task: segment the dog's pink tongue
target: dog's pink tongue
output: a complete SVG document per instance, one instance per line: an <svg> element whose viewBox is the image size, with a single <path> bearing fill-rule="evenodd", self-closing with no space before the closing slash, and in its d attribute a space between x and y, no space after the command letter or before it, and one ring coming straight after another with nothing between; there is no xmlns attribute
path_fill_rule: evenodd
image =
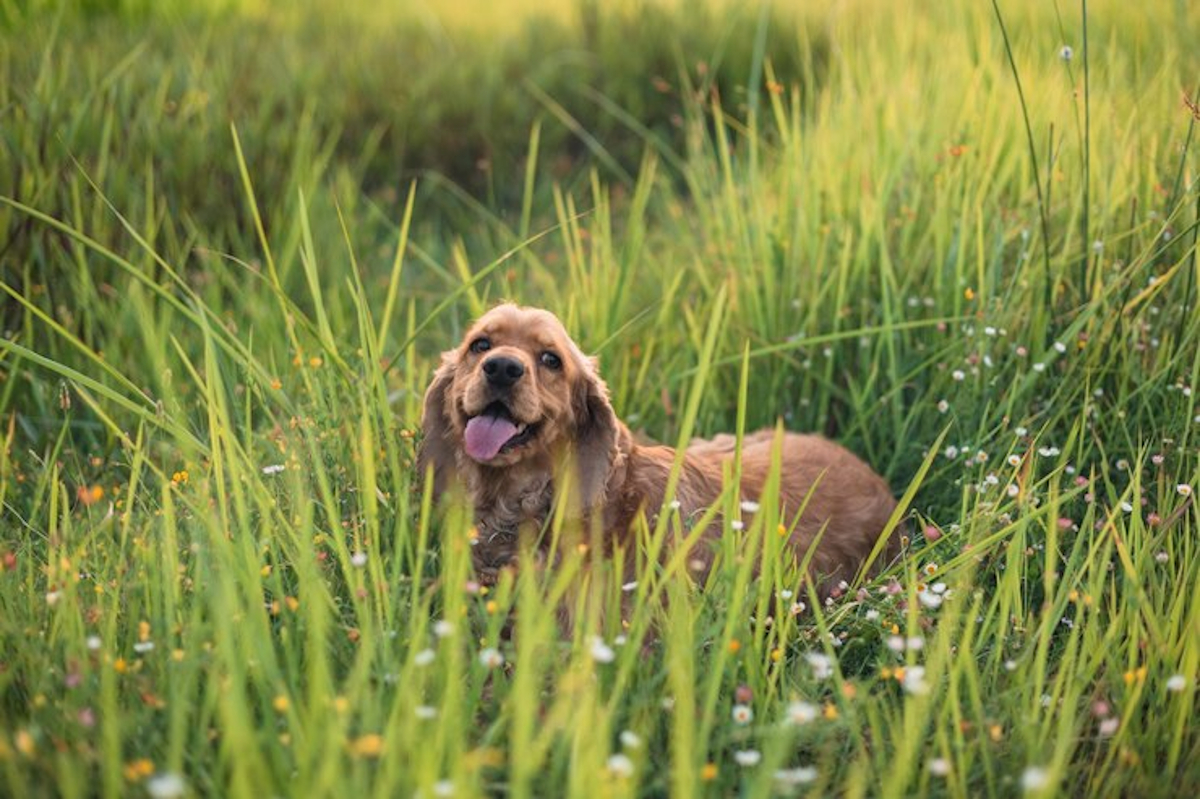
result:
<svg viewBox="0 0 1200 799"><path fill-rule="evenodd" d="M469 456L478 461L485 462L494 458L506 442L517 434L517 428L511 421L497 416L475 416L468 421L465 431L465 447Z"/></svg>

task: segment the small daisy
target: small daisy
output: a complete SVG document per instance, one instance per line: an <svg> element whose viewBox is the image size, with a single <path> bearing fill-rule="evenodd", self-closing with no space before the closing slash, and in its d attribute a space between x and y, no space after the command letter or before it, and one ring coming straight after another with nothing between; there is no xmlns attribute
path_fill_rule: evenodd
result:
<svg viewBox="0 0 1200 799"><path fill-rule="evenodd" d="M761 760L761 752L753 749L735 751L733 756L735 761L739 766L746 767L752 767L758 764Z"/></svg>
<svg viewBox="0 0 1200 799"><path fill-rule="evenodd" d="M1167 679L1165 685L1166 689L1171 692L1181 692L1187 687L1188 679L1182 674L1176 674Z"/></svg>
<svg viewBox="0 0 1200 799"><path fill-rule="evenodd" d="M414 712L417 718L423 720L431 720L437 717L438 713L437 709L435 707L424 705L420 705L415 708Z"/></svg>
<svg viewBox="0 0 1200 799"><path fill-rule="evenodd" d="M817 779L818 775L816 768L808 766L778 770L773 774L775 781L785 786L794 786L812 783Z"/></svg>
<svg viewBox="0 0 1200 799"><path fill-rule="evenodd" d="M1126 513L1130 513L1134 510L1133 506L1130 502L1126 501L1122 501L1120 504L1121 509Z"/></svg>
<svg viewBox="0 0 1200 799"><path fill-rule="evenodd" d="M153 650L155 645L150 641L144 641L133 644L134 651L140 654L144 654Z"/></svg>
<svg viewBox="0 0 1200 799"><path fill-rule="evenodd" d="M85 644L90 651L96 651L100 649L102 645L101 637L94 635L87 637Z"/></svg>
<svg viewBox="0 0 1200 799"><path fill-rule="evenodd" d="M950 766L949 761L943 758L935 758L928 761L927 766L930 773L936 776L942 777L947 776L950 772Z"/></svg>
<svg viewBox="0 0 1200 799"><path fill-rule="evenodd" d="M927 693L929 689L928 685L925 681L925 668L921 666L911 666L905 669L902 684L905 691L911 694L918 695Z"/></svg>
<svg viewBox="0 0 1200 799"><path fill-rule="evenodd" d="M636 581L632 581L626 583L622 585L622 592L627 593L633 592L637 588L638 584Z"/></svg>
<svg viewBox="0 0 1200 799"><path fill-rule="evenodd" d="M681 507L681 502L676 499L669 502L669 508L672 510L679 510Z"/></svg>
<svg viewBox="0 0 1200 799"><path fill-rule="evenodd" d="M952 373L952 378L957 382L961 382L965 380L965 375L964 371L960 370L954 370Z"/></svg>
<svg viewBox="0 0 1200 799"><path fill-rule="evenodd" d="M1056 351L1060 354L1066 353L1067 349L1065 344L1059 341L1056 341L1053 346Z"/></svg>
<svg viewBox="0 0 1200 799"><path fill-rule="evenodd" d="M1045 364L1041 362L1037 362L1032 365L1033 370L1039 373L1044 372L1045 368Z"/></svg>
<svg viewBox="0 0 1200 799"><path fill-rule="evenodd" d="M730 526L732 530L737 531L742 531L744 528L744 523L740 520L731 520Z"/></svg>
<svg viewBox="0 0 1200 799"><path fill-rule="evenodd" d="M599 636L595 636L592 640L590 651L592 657L595 662L603 664L611 663L615 658L615 651L605 643Z"/></svg>
<svg viewBox="0 0 1200 799"><path fill-rule="evenodd" d="M633 761L625 754L618 753L610 756L607 761L607 767L609 771L619 778L627 778L633 775L634 769Z"/></svg>
<svg viewBox="0 0 1200 799"><path fill-rule="evenodd" d="M286 464L272 464L274 465L269 465L262 468L262 474L270 476L283 472L286 468Z"/></svg>
<svg viewBox="0 0 1200 799"><path fill-rule="evenodd" d="M356 568L364 568L368 561L368 557L366 553L361 551L356 551L351 555L350 562Z"/></svg>
<svg viewBox="0 0 1200 799"><path fill-rule="evenodd" d="M820 709L814 704L804 701L794 701L789 703L786 709L786 719L790 724L797 725L802 725L816 720L820 714Z"/></svg>
<svg viewBox="0 0 1200 799"><path fill-rule="evenodd" d="M148 779L145 786L147 794L154 799L173 799L187 795L188 789L187 783L182 776L174 773L167 772L154 775Z"/></svg>
<svg viewBox="0 0 1200 799"><path fill-rule="evenodd" d="M440 638L446 638L453 634L454 630L454 627L452 623L446 620L439 620L434 623L432 628L434 635Z"/></svg>
<svg viewBox="0 0 1200 799"><path fill-rule="evenodd" d="M1162 564L1166 564L1169 560L1169 554L1164 550L1160 550L1154 556L1157 563Z"/></svg>
<svg viewBox="0 0 1200 799"><path fill-rule="evenodd" d="M867 610L865 614L865 618L869 621L877 621L880 617L880 612L876 609L872 608Z"/></svg>
<svg viewBox="0 0 1200 799"><path fill-rule="evenodd" d="M1021 776L1020 782L1023 790L1027 792L1033 792L1038 791L1045 787L1049 784L1049 778L1045 769L1040 767L1032 766L1025 769Z"/></svg>
<svg viewBox="0 0 1200 799"><path fill-rule="evenodd" d="M950 404L946 399L941 399L936 406L938 411L943 414L947 413L950 408Z"/></svg>
<svg viewBox="0 0 1200 799"><path fill-rule="evenodd" d="M760 507L759 503L751 500L743 500L740 504L741 510L747 513L755 513L759 511Z"/></svg>
<svg viewBox="0 0 1200 799"><path fill-rule="evenodd" d="M1192 488L1190 485L1181 483L1176 486L1177 493L1184 497L1190 497L1192 493Z"/></svg>
<svg viewBox="0 0 1200 799"><path fill-rule="evenodd" d="M732 720L739 725L745 725L750 723L753 719L753 711L750 706L743 704L735 704L732 709Z"/></svg>
<svg viewBox="0 0 1200 799"><path fill-rule="evenodd" d="M620 732L619 739L623 747L630 749L638 749L642 743L642 739L634 732L630 730Z"/></svg>
<svg viewBox="0 0 1200 799"><path fill-rule="evenodd" d="M896 653L903 653L905 646L904 638L898 635L892 635L887 638L886 645L888 649Z"/></svg>
<svg viewBox="0 0 1200 799"><path fill-rule="evenodd" d="M930 591L924 590L917 593L917 597L922 606L931 609L936 609L943 603L944 595L934 593Z"/></svg>
<svg viewBox="0 0 1200 799"><path fill-rule="evenodd" d="M488 647L482 650L479 654L479 660L485 667L490 669L497 668L503 665L505 661L504 656L495 648Z"/></svg>
<svg viewBox="0 0 1200 799"><path fill-rule="evenodd" d="M831 658L821 653L812 652L804 654L805 659L813 669L814 677L819 680L825 679L831 676L833 672Z"/></svg>
<svg viewBox="0 0 1200 799"><path fill-rule="evenodd" d="M1120 718L1115 716L1104 719L1100 722L1097 729L1098 735L1103 738L1108 738L1113 736L1119 728L1120 724Z"/></svg>

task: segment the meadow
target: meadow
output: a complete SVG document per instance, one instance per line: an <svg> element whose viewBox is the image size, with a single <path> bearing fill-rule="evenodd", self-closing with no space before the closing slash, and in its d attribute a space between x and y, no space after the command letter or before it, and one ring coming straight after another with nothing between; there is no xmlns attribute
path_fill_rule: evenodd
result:
<svg viewBox="0 0 1200 799"><path fill-rule="evenodd" d="M144 0L0 0L0 794L17 797L144 796L1190 796L1200 793L1200 515L1199 290L1200 7L1182 1L729 3L371 3ZM669 511L640 528L642 572L632 584L558 519L547 533L565 552L560 570L522 570L485 589L470 574L471 518L460 508L438 508L414 469L422 395L441 351L456 344L472 318L502 298L550 308L600 364L619 416L642 435L665 442L771 426L829 434L888 476L908 532L901 560L821 603L780 554L781 511L769 496L743 530L736 491L721 499L728 525L716 569L698 586L680 558L648 558L679 527ZM554 614L571 602L580 622L565 635Z"/></svg>

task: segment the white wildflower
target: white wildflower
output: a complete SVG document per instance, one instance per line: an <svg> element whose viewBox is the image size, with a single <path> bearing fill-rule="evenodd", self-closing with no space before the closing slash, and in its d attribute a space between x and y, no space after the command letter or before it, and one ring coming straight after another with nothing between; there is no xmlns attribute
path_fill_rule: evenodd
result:
<svg viewBox="0 0 1200 799"><path fill-rule="evenodd" d="M187 795L188 785L182 776L169 772L152 775L145 784L147 794L154 799L173 799Z"/></svg>
<svg viewBox="0 0 1200 799"><path fill-rule="evenodd" d="M607 767L609 771L619 778L627 778L633 775L634 769L633 761L626 755L621 753L617 753L610 756L607 761Z"/></svg>
<svg viewBox="0 0 1200 799"><path fill-rule="evenodd" d="M1035 792L1040 790L1049 784L1049 777L1045 769L1040 767L1032 766L1025 769L1022 774L1020 782L1023 790L1027 792Z"/></svg>
<svg viewBox="0 0 1200 799"><path fill-rule="evenodd" d="M831 659L824 654L815 652L805 653L805 659L813 670L814 676L817 680L822 680L831 676L833 672Z"/></svg>
<svg viewBox="0 0 1200 799"><path fill-rule="evenodd" d="M944 595L925 590L917 592L917 597L922 606L931 609L936 609L943 603Z"/></svg>
<svg viewBox="0 0 1200 799"><path fill-rule="evenodd" d="M733 756L735 761L739 766L746 767L752 767L758 764L761 760L761 752L753 749L735 751Z"/></svg>
<svg viewBox="0 0 1200 799"><path fill-rule="evenodd" d="M598 635L592 638L590 652L592 657L595 662L603 664L611 663L615 658L615 651L605 643Z"/></svg>
<svg viewBox="0 0 1200 799"><path fill-rule="evenodd" d="M819 707L809 702L797 700L789 703L786 709L786 718L788 722L794 725L801 725L806 724L815 720L819 717L820 713Z"/></svg>
<svg viewBox="0 0 1200 799"><path fill-rule="evenodd" d="M925 668L921 666L911 666L905 669L902 683L904 690L911 694L918 695L927 693L929 689L925 679Z"/></svg>
<svg viewBox="0 0 1200 799"><path fill-rule="evenodd" d="M818 773L815 767L807 766L794 768L777 770L773 775L776 782L788 787L811 783L817 780Z"/></svg>

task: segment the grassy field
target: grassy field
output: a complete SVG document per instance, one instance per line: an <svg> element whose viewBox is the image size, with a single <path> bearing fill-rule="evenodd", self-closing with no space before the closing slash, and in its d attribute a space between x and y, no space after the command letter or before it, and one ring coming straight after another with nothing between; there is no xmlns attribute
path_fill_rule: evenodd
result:
<svg viewBox="0 0 1200 799"><path fill-rule="evenodd" d="M1200 488L1200 316L1196 309L1200 72L1200 6L1179 2L1066 2L849 2L745 7L681 4L400 4L384 12L371 4L0 0L0 794L11 796L770 796L1193 795L1200 791L1200 517L1191 492ZM470 579L468 516L435 508L413 470L421 396L440 351L456 344L469 320L501 297L551 308L601 364L620 417L659 441L777 424L836 437L887 475L908 516L906 556L885 574L822 605L783 567L770 497L747 530L729 530L708 585L693 585L680 562L645 569L634 586L577 547L558 573L524 571L488 592ZM566 640L553 619L559 602L575 603L581 622ZM673 531L667 515L642 537L650 549ZM632 592L632 615L609 612Z"/></svg>

